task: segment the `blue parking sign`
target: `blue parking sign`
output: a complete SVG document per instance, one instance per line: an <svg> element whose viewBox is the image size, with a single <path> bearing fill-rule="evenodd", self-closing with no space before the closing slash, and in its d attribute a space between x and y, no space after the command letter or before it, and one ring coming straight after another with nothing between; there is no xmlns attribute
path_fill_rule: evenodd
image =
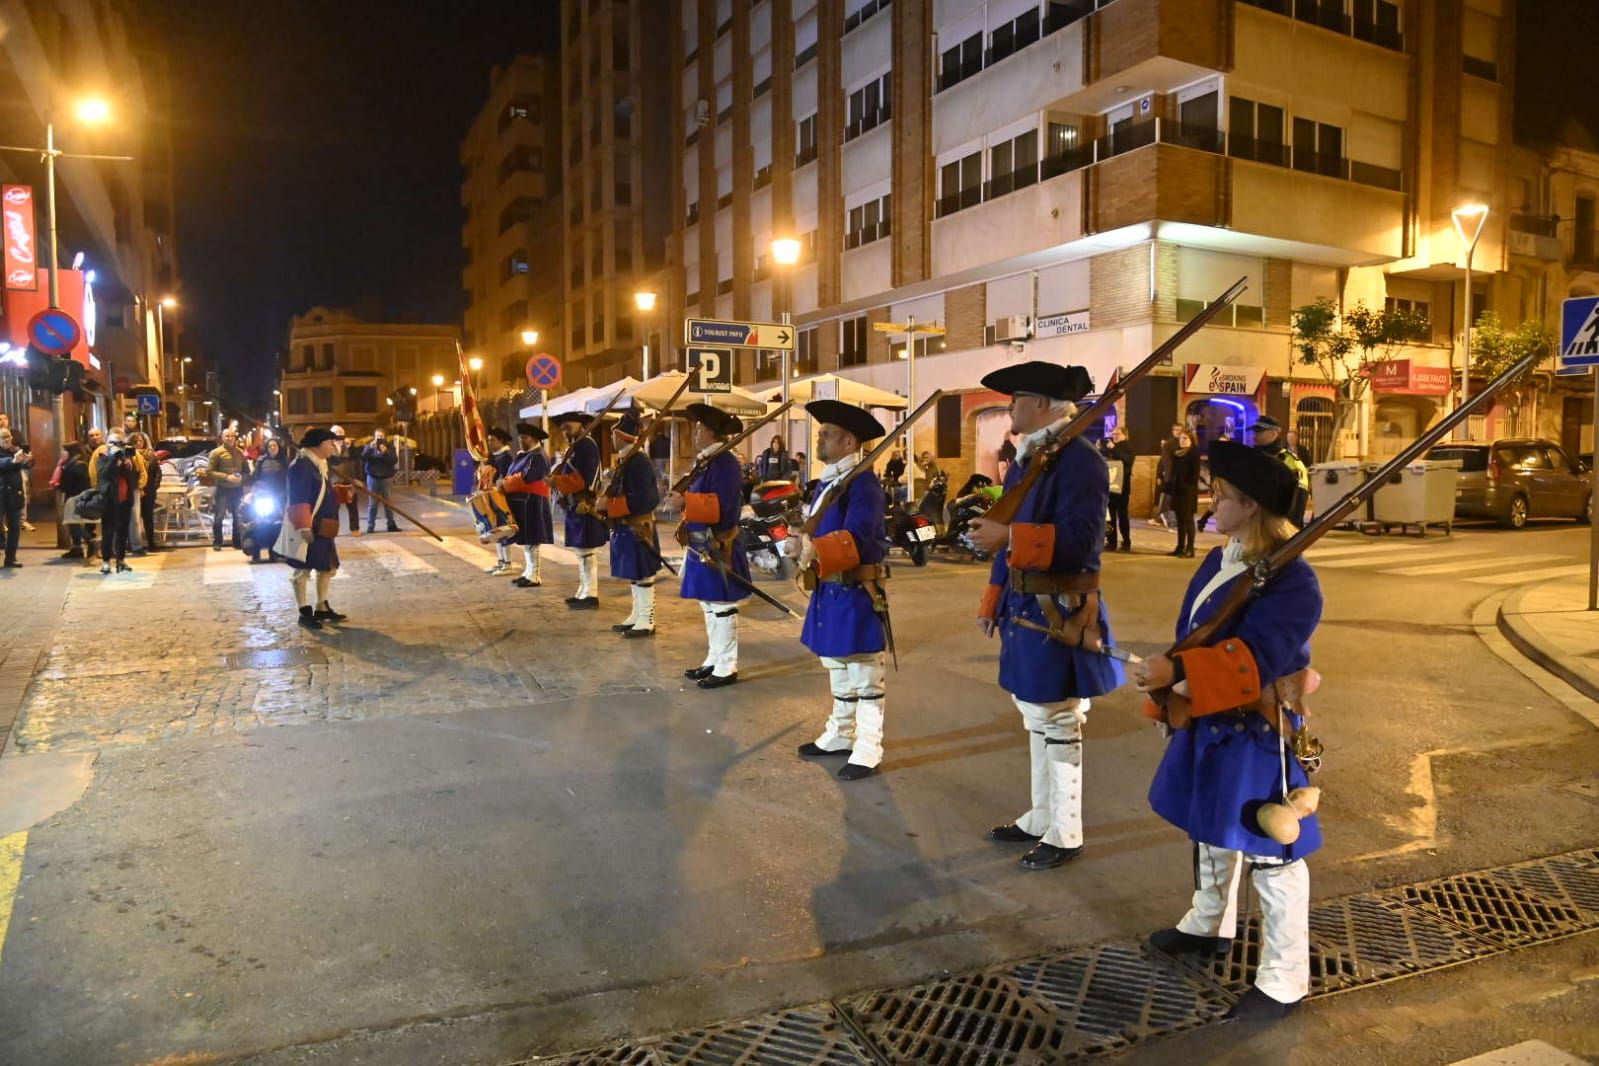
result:
<svg viewBox="0 0 1599 1066"><path fill-rule="evenodd" d="M1578 367L1599 365L1599 296L1572 297L1563 301L1559 362L1561 368Z"/></svg>
<svg viewBox="0 0 1599 1066"><path fill-rule="evenodd" d="M137 397L137 412L142 415L159 415L161 407L161 399L158 395L150 394L142 394Z"/></svg>

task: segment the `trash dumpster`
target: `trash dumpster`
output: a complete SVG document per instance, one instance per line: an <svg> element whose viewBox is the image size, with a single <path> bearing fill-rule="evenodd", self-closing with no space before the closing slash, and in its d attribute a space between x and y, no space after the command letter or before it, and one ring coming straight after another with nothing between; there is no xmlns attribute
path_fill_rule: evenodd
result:
<svg viewBox="0 0 1599 1066"><path fill-rule="evenodd" d="M1349 492L1360 485L1364 479L1360 462L1353 460L1334 460L1312 465L1310 472L1312 514L1321 515L1330 509ZM1365 509L1357 509L1348 516L1346 524L1354 525L1366 517Z"/></svg>
<svg viewBox="0 0 1599 1066"><path fill-rule="evenodd" d="M1397 525L1403 531L1425 536L1427 526L1442 526L1451 534L1455 508L1456 481L1462 465L1459 459L1447 460L1419 460L1398 471L1375 495L1372 502L1372 517L1385 531ZM1365 475L1369 477L1380 464L1366 465Z"/></svg>
<svg viewBox="0 0 1599 1066"><path fill-rule="evenodd" d="M470 496L476 491L476 475L478 464L466 449L455 449L454 454L452 491L455 496Z"/></svg>

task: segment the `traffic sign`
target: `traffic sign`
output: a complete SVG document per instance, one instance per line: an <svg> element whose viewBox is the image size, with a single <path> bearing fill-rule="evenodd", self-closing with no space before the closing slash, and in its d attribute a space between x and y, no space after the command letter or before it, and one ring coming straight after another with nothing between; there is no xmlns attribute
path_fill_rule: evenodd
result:
<svg viewBox="0 0 1599 1066"><path fill-rule="evenodd" d="M733 353L727 348L689 348L687 352L689 372L695 376L690 388L697 393L731 393Z"/></svg>
<svg viewBox="0 0 1599 1066"><path fill-rule="evenodd" d="M1571 297L1563 301L1559 366L1564 368L1599 365L1599 296Z"/></svg>
<svg viewBox="0 0 1599 1066"><path fill-rule="evenodd" d="M533 387L546 390L557 386L561 382L562 368L559 359L549 353L540 353L531 357L526 364L526 376Z"/></svg>
<svg viewBox="0 0 1599 1066"><path fill-rule="evenodd" d="M47 355L60 356L70 353L78 344L82 337L81 327L69 312L58 308L48 308L32 316L28 325L28 338L33 347Z"/></svg>
<svg viewBox="0 0 1599 1066"><path fill-rule="evenodd" d="M685 320L685 343L689 345L711 344L732 347L742 347L772 350L794 350L796 330L791 325L689 318Z"/></svg>
<svg viewBox="0 0 1599 1066"><path fill-rule="evenodd" d="M154 394L141 394L136 397L137 407L137 412L142 415L159 415L161 408L161 397Z"/></svg>

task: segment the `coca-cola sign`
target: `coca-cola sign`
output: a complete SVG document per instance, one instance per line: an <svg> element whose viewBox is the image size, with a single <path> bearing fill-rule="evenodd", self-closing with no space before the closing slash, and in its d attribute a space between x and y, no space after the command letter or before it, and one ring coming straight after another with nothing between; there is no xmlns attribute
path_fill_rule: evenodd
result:
<svg viewBox="0 0 1599 1066"><path fill-rule="evenodd" d="M25 185L4 185L0 197L0 209L3 213L5 289L36 291L38 286L38 274L33 189Z"/></svg>

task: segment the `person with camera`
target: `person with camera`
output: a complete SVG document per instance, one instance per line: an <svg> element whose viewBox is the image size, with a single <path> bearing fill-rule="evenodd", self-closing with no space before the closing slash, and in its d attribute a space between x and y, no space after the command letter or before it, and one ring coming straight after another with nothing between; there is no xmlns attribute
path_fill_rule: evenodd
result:
<svg viewBox="0 0 1599 1066"><path fill-rule="evenodd" d="M83 444L73 440L64 446L62 459L58 474L57 488L64 502L91 491L91 480ZM60 557L64 559L80 559L92 563L96 550L92 522L78 521L65 524L72 546Z"/></svg>
<svg viewBox="0 0 1599 1066"><path fill-rule="evenodd" d="M117 573L131 571L125 561L129 548L134 508L146 479L142 461L135 448L125 443L120 430L113 430L99 454L94 473L95 487L106 496L101 541L101 574L111 574L113 561Z"/></svg>
<svg viewBox="0 0 1599 1066"><path fill-rule="evenodd" d="M3 567L18 568L22 565L16 557L23 527L26 495L24 485L31 472L33 458L25 444L16 444L10 428L0 428L0 527L0 540L4 550Z"/></svg>
<svg viewBox="0 0 1599 1066"><path fill-rule="evenodd" d="M236 549L240 547L240 519L239 510L247 467L247 461L243 451L239 448L235 431L231 428L223 431L221 445L208 454L207 476L214 487L212 506L213 521L212 525L213 551L222 551L222 525L225 512L231 518L231 544Z"/></svg>
<svg viewBox="0 0 1599 1066"><path fill-rule="evenodd" d="M376 429L371 440L362 450L361 457L364 468L366 486L372 495L368 505L366 533L374 533L379 503L377 497L388 497L391 491L391 483L398 469L398 455L395 446L387 440L384 430ZM398 532L399 528L395 521L393 512L386 501L383 505L387 532Z"/></svg>

